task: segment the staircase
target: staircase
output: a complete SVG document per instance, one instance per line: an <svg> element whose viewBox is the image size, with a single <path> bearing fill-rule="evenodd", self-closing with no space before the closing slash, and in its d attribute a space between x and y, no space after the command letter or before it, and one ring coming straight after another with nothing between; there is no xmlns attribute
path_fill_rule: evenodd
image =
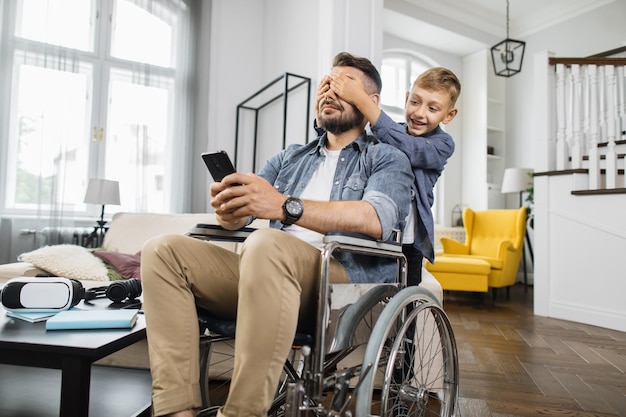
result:
<svg viewBox="0 0 626 417"><path fill-rule="evenodd" d="M536 111L536 161L534 185L535 222L534 233L535 262L534 269L534 312L538 315L569 320L618 330L626 331L626 269L623 264L626 253L626 182L624 178L626 146L626 58L600 55L587 58L556 58L546 51L535 55L535 81L534 104ZM625 47L610 53L623 54Z"/></svg>

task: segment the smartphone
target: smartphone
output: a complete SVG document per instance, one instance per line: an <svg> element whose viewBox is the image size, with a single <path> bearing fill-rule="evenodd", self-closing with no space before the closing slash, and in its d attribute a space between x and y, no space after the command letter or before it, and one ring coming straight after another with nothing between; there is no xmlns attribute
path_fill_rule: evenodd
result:
<svg viewBox="0 0 626 417"><path fill-rule="evenodd" d="M236 172L236 171L228 155L225 151L218 151L212 152L202 153L202 157L205 163L215 182L220 182L224 177L228 175ZM235 185L240 185L238 184L232 184Z"/></svg>

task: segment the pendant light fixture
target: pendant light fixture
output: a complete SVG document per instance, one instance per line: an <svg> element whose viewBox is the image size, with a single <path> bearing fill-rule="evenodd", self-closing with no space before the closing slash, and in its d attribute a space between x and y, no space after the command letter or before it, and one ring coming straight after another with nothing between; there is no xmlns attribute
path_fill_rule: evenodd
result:
<svg viewBox="0 0 626 417"><path fill-rule="evenodd" d="M507 0L506 21L506 39L495 45L491 49L492 60L495 74L499 76L510 77L520 72L521 70L525 47L525 42L509 38L509 0Z"/></svg>

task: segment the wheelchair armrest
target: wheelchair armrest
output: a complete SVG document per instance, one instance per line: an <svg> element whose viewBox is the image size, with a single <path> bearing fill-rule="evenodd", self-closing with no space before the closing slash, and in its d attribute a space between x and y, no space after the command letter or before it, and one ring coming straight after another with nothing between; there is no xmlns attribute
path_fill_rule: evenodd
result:
<svg viewBox="0 0 626 417"><path fill-rule="evenodd" d="M323 243L327 244L335 242L341 245L347 245L358 248L365 248L384 251L395 252L402 252L402 245L399 240L399 236L394 236L394 240L383 241L377 240L363 234L343 232L328 232L323 239Z"/></svg>
<svg viewBox="0 0 626 417"><path fill-rule="evenodd" d="M255 228L245 227L235 230L229 230L225 229L219 225L209 224L196 224L187 234L188 236L205 240L213 240L233 242L243 242L252 232L256 230Z"/></svg>

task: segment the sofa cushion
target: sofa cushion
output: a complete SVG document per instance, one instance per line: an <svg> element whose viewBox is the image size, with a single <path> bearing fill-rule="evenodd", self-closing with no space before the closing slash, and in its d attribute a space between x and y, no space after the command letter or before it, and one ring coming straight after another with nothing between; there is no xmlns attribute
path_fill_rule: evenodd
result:
<svg viewBox="0 0 626 417"><path fill-rule="evenodd" d="M0 265L0 283L5 282L9 279L17 277L33 277L37 275L43 273L47 272L37 267L31 263L25 262L15 262L12 263Z"/></svg>
<svg viewBox="0 0 626 417"><path fill-rule="evenodd" d="M140 265L141 255L139 251L137 254L128 254L116 252L104 251L95 250L92 254L101 259L109 265L119 274L121 278L127 279L132 278L140 278Z"/></svg>
<svg viewBox="0 0 626 417"><path fill-rule="evenodd" d="M103 261L93 255L90 251L83 247L75 245L62 244L60 245L45 246L30 252L21 254L17 259L23 262L28 262L48 272L58 276L83 280L109 281L108 272Z"/></svg>
<svg viewBox="0 0 626 417"><path fill-rule="evenodd" d="M196 223L209 223L216 224L215 215L206 213L191 214L187 213L183 214L137 213L120 212L114 215L103 241L102 248L107 251L134 254L141 251L143 244L149 239L161 234L186 234Z"/></svg>

